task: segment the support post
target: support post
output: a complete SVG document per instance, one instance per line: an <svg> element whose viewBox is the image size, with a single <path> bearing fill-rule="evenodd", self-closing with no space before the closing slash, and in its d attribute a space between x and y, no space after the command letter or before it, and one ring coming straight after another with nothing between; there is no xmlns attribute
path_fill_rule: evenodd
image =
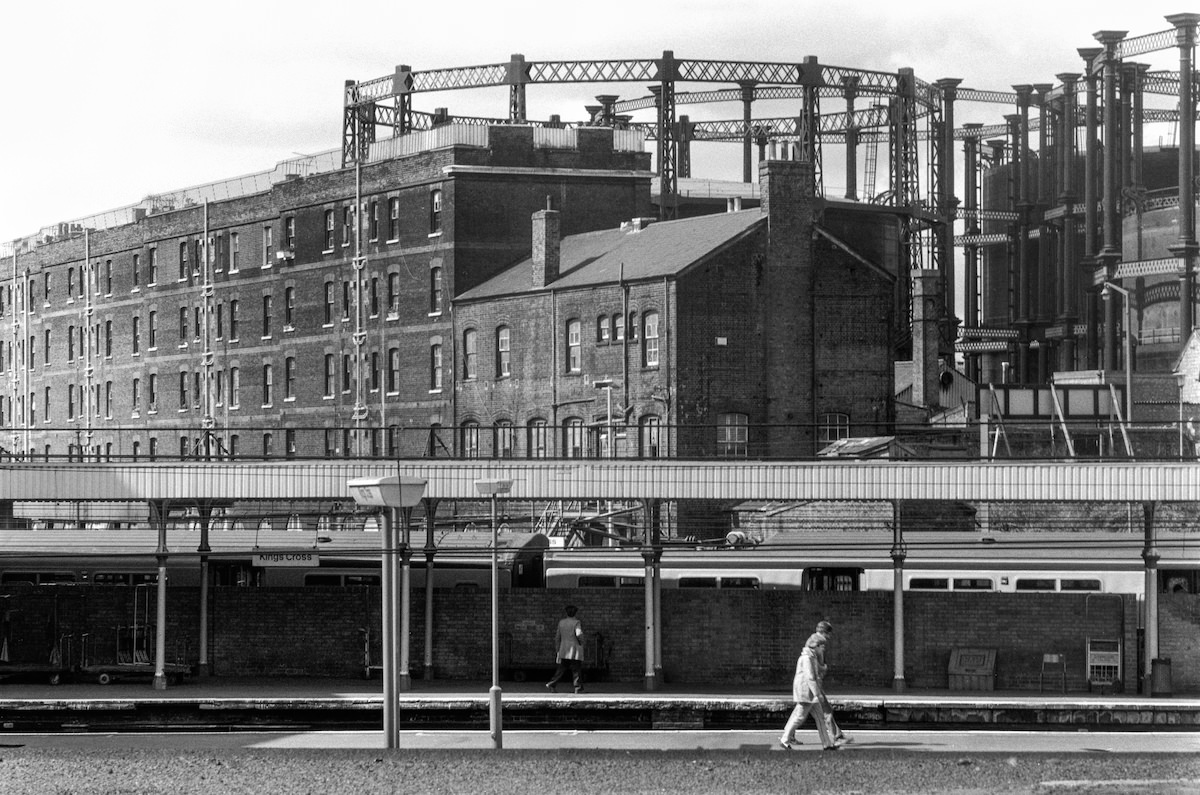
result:
<svg viewBox="0 0 1200 795"><path fill-rule="evenodd" d="M1144 645L1142 678L1144 695L1152 690L1152 665L1159 652L1158 619L1158 562L1160 557L1157 551L1154 520L1155 502L1146 500L1143 504L1144 524L1144 548L1142 553L1145 566L1144 591Z"/></svg>
<svg viewBox="0 0 1200 795"><path fill-rule="evenodd" d="M902 693L906 691L905 670L904 622L903 585L903 567L906 556L898 506L893 500L893 543L891 551L894 572L893 585L893 601L894 605L893 624L893 651L894 659L893 682L893 692Z"/></svg>
<svg viewBox="0 0 1200 795"><path fill-rule="evenodd" d="M396 680L395 639L399 631L395 607L395 590L393 562L395 557L393 538L391 509L385 507L379 514L381 547L382 633L381 646L382 658L383 710L383 728L387 748L397 748L399 740L397 730L397 684Z"/></svg>
<svg viewBox="0 0 1200 795"><path fill-rule="evenodd" d="M411 583L411 559L410 530L413 507L402 507L398 509L400 517L400 539L398 547L400 564L399 593L401 612L400 619L398 676L397 685L398 691L408 691L412 689L410 670Z"/></svg>
<svg viewBox="0 0 1200 795"><path fill-rule="evenodd" d="M211 550L209 535L211 524L212 506L205 502L199 507L200 541L198 547L200 558L199 628L197 674L200 679L209 675L208 648L209 633L208 606L210 585L209 580L209 554Z"/></svg>
<svg viewBox="0 0 1200 795"><path fill-rule="evenodd" d="M153 500L150 504L150 512L157 531L157 539L156 558L158 571L157 586L157 602L155 648L155 671L153 677L153 690L166 690L168 685L165 669L165 647L167 596L167 553L166 538L168 506L166 500Z"/></svg>
<svg viewBox="0 0 1200 795"><path fill-rule="evenodd" d="M1195 189L1193 179L1195 139L1195 110L1194 69L1195 29L1200 20L1200 14L1175 14L1165 18L1176 27L1180 69L1179 92L1179 238L1177 244L1170 248L1171 253L1180 258L1179 281L1179 305L1180 351L1187 344L1191 331L1195 325L1193 296L1195 277L1195 263L1198 247L1195 229Z"/></svg>

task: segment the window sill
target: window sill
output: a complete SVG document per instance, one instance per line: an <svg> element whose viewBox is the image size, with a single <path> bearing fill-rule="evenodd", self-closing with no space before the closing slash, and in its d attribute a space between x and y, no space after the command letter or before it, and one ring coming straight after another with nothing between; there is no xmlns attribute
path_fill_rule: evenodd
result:
<svg viewBox="0 0 1200 795"><path fill-rule="evenodd" d="M443 232L439 229L438 231L432 232L427 235L427 238L431 238L430 239L442 236Z"/></svg>
<svg viewBox="0 0 1200 795"><path fill-rule="evenodd" d="M131 288L130 292L132 293L136 293L140 292L140 288L139 286L135 286Z"/></svg>
<svg viewBox="0 0 1200 795"><path fill-rule="evenodd" d="M296 401L296 397L292 396L290 397L286 397L284 400L285 403L292 403Z"/></svg>
<svg viewBox="0 0 1200 795"><path fill-rule="evenodd" d="M443 392L443 388L435 388L429 390L429 394L440 394Z"/></svg>

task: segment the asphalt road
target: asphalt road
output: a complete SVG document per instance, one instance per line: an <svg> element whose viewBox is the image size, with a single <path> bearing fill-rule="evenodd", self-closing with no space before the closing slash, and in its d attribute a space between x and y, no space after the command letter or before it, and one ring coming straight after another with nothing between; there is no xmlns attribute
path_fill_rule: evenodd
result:
<svg viewBox="0 0 1200 795"><path fill-rule="evenodd" d="M503 751L493 751L487 732L405 732L401 748L386 750L377 732L109 734L37 735L0 734L0 791L7 793L356 793L565 793L581 795L592 793L1031 793L1042 795L1141 793L1168 795L1200 793L1200 733L1170 732L943 732L859 731L850 745L835 753L822 753L812 730L792 752L775 747L775 731L652 731L618 732L506 731Z"/></svg>

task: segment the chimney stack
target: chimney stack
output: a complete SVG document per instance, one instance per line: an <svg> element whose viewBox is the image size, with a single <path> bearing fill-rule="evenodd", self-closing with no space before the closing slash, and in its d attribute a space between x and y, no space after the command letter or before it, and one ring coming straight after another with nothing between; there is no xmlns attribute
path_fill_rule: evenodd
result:
<svg viewBox="0 0 1200 795"><path fill-rule="evenodd" d="M532 217L532 280L534 288L542 288L551 284L559 277L560 263L560 212L549 209L535 212Z"/></svg>

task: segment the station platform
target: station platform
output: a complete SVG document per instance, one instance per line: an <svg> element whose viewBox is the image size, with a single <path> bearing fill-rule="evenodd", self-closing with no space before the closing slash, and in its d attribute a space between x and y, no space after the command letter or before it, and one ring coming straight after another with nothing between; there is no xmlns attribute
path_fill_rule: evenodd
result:
<svg viewBox="0 0 1200 795"><path fill-rule="evenodd" d="M124 679L103 685L92 682L67 682L56 685L10 679L0 682L0 732L47 731L126 731L152 729L179 731L221 728L369 729L382 727L382 683L378 680L268 677L231 678L189 677L158 691L148 679ZM1143 695L1012 691L911 690L901 693L882 689L828 694L840 724L846 727L1039 729L1044 730L1200 730L1200 697L1151 697ZM589 682L581 694L571 693L569 685L552 694L539 682L501 682L505 726L516 728L667 729L748 729L782 725L791 709L790 684L773 689L666 684L650 692L635 683ZM413 679L411 689L399 692L398 722L407 729L488 726L488 682Z"/></svg>

